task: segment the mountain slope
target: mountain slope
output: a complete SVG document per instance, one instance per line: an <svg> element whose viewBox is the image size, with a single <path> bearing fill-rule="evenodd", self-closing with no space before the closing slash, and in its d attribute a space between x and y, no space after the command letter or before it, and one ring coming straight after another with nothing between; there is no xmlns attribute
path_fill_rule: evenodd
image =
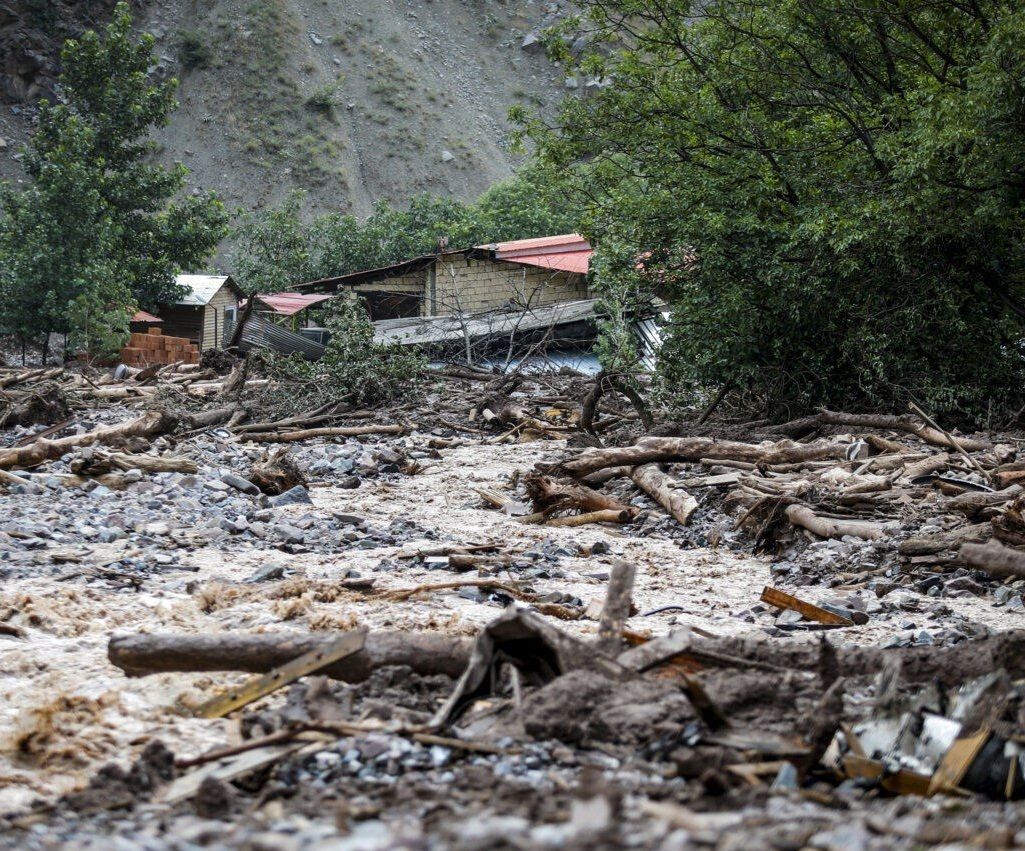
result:
<svg viewBox="0 0 1025 851"><path fill-rule="evenodd" d="M423 191L469 199L512 172L516 161L505 144L507 106L519 100L547 109L567 92L561 73L538 52L521 50L524 35L560 15L560 5L472 0L167 0L147 4L139 12L140 25L158 37L159 73L179 76L181 107L168 127L157 133L161 159L184 161L192 171L192 186L217 189L229 204L253 209L275 202L297 187L308 191L308 207L367 213L376 201L400 202ZM15 142L26 137L31 110L15 103L19 115L3 108L0 135L12 143L0 149L0 173L16 175Z"/></svg>

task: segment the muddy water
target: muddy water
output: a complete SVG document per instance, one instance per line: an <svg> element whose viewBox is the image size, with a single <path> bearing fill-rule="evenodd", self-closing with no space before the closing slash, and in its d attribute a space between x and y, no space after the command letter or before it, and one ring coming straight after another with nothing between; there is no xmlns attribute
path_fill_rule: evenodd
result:
<svg viewBox="0 0 1025 851"><path fill-rule="evenodd" d="M337 580L351 570L376 578L380 589L457 579L447 571L427 571L395 558L401 548L351 549L341 557L234 548L230 536L214 546L184 552L182 560L197 570L147 576L141 590L120 590L80 578L67 583L44 577L9 581L0 594L0 610L16 609L11 621L27 630L24 640L0 637L0 812L20 809L39 797L48 799L79 786L106 761L129 762L151 738L158 737L182 757L238 740L232 722L190 718L189 708L242 676L231 674L170 674L130 680L106 661L106 640L114 631L211 632L235 630L342 629L357 626L436 630L453 635L473 634L499 610L449 591L400 603L364 599L352 593L324 602L293 579L290 594L280 594L280 582L248 587L242 595L233 586L268 561L281 562L309 580ZM502 489L516 470L526 472L537 462L554 460L565 450L561 444L540 442L514 446L468 445L444 451L442 459L426 460L420 474L397 481L369 480L356 490L313 487L314 511L354 512L381 526L400 518L437 532L437 540L465 543L495 543L524 552L552 541L575 553L601 540L611 546L608 555L566 557L558 562L565 576L531 582L538 592L565 591L587 602L605 596L603 575L618 557L637 565L635 601L640 613L671 604L673 612L632 619L629 626L658 634L687 623L724 635L755 629L731 614L752 606L770 577L767 561L722 550L685 550L659 537L637 538L604 526L567 529L527 526L483 506L474 488ZM1000 629L1010 626L1008 615L977 599L950 599L949 609ZM892 626L874 623L830 634L830 640L870 643L887 637ZM132 547L124 541L91 548L94 563L108 562ZM594 632L594 620L563 623L569 631ZM309 505L281 509L282 519L310 512Z"/></svg>

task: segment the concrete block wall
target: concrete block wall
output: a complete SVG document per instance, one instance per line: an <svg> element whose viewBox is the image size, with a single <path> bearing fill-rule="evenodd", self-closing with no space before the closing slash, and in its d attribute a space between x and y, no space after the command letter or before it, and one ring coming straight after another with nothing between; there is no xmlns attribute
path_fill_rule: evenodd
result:
<svg viewBox="0 0 1025 851"><path fill-rule="evenodd" d="M436 273L437 314L444 314L458 312L481 312L499 308L512 301L537 307L588 298L587 278L582 275L487 260L457 258L438 262Z"/></svg>

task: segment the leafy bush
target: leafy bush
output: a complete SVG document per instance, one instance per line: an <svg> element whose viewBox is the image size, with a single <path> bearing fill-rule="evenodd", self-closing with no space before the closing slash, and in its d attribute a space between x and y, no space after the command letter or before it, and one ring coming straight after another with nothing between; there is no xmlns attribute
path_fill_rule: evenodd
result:
<svg viewBox="0 0 1025 851"><path fill-rule="evenodd" d="M305 100L305 107L311 111L319 114L328 116L332 115L338 100L338 85L334 83L320 86L315 89L309 94Z"/></svg>
<svg viewBox="0 0 1025 851"><path fill-rule="evenodd" d="M414 348L374 343L374 328L361 301L353 298L337 298L330 303L331 312L326 324L333 334L321 361L310 362L297 355L272 360L270 370L272 375L286 383L288 396L295 398L294 383L302 385L301 397L303 406L308 409L333 401L344 400L359 406L380 404L400 397L414 390L424 375L427 364Z"/></svg>
<svg viewBox="0 0 1025 851"><path fill-rule="evenodd" d="M178 33L177 42L177 55L183 67L189 70L208 67L212 57L211 50L200 34L190 30L185 30Z"/></svg>
<svg viewBox="0 0 1025 851"><path fill-rule="evenodd" d="M673 318L662 360L665 385L680 396L730 386L732 397L759 415L784 418L818 406L903 409L914 398L956 423L1012 414L1025 404L1025 134L1025 8L998 0L923 3L829 0L752 4L742 0L612 0L583 0L591 45L575 72L607 82L587 99L566 99L556 122L517 113L546 163L574 177L579 202L589 207L587 230L598 244L625 234L632 252L620 253L620 273L643 256L650 287L671 301ZM550 41L565 62L574 63L562 39Z"/></svg>

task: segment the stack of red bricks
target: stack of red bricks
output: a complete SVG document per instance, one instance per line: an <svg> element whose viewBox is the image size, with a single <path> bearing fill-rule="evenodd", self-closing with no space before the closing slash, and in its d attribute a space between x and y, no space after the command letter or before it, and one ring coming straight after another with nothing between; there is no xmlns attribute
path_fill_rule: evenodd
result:
<svg viewBox="0 0 1025 851"><path fill-rule="evenodd" d="M124 364L132 366L145 366L153 364L167 364L181 361L188 364L197 364L201 361L199 347L188 339L163 335L159 327L151 327L144 333L132 333L127 346L121 350L121 360Z"/></svg>

